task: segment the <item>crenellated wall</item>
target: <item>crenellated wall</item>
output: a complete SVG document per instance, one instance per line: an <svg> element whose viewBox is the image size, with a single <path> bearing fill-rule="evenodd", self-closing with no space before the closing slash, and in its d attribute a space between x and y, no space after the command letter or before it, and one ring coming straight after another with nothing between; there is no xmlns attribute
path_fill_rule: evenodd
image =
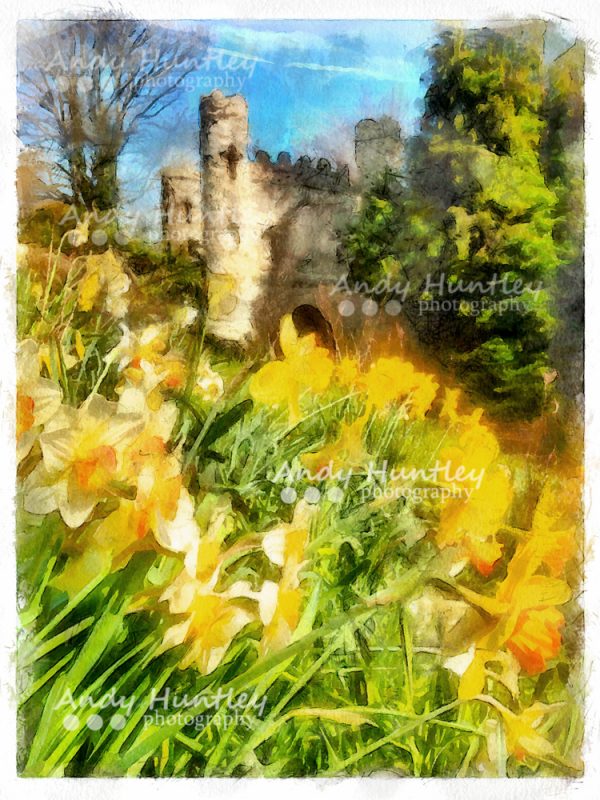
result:
<svg viewBox="0 0 600 800"><path fill-rule="evenodd" d="M259 150L253 160L248 157L248 107L241 95L225 96L218 90L200 99L200 148L202 176L163 176L163 230L167 240L176 228L178 236L185 235L185 224L176 226L169 223L169 212L183 206L189 208L191 185L195 181L196 201L201 219L202 241L208 269L208 313L207 332L218 338L245 345L258 337L269 336L281 315L300 303L317 302L325 287L335 284L345 269L338 256L341 233L359 204L359 189L351 184L347 165L336 168L326 159L303 156L293 163L289 153L281 152L274 162L266 151ZM401 146L392 129L392 142L385 142L391 158ZM195 238L198 228L189 228L190 238ZM365 164L381 164L376 158Z"/></svg>

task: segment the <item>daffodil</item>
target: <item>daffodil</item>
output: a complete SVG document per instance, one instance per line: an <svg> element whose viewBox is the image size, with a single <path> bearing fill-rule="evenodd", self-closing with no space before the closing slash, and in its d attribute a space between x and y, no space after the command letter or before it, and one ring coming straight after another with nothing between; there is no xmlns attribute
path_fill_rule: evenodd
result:
<svg viewBox="0 0 600 800"><path fill-rule="evenodd" d="M439 387L431 375L420 373L416 373L416 377L415 384L412 390L410 401L410 414L417 419L424 419L432 404L437 395Z"/></svg>
<svg viewBox="0 0 600 800"><path fill-rule="evenodd" d="M72 528L79 527L88 519L98 502L112 495L114 483L122 478L123 470L123 451L143 429L144 421L138 414L120 413L118 405L94 393L78 409L62 406L47 424L39 439L42 452L42 461L25 480L25 508L32 513L45 514L58 509L65 523Z"/></svg>
<svg viewBox="0 0 600 800"><path fill-rule="evenodd" d="M444 400L439 415L441 419L447 418L451 424L455 424L460 419L457 410L460 394L460 389L452 389L446 388L445 391Z"/></svg>
<svg viewBox="0 0 600 800"><path fill-rule="evenodd" d="M126 324L121 324L122 335L120 341L106 356L106 360L112 363L117 363L119 371L123 371L126 367L139 368L142 361L156 366L167 349L168 343L168 326L164 324L149 324L139 331L132 331Z"/></svg>
<svg viewBox="0 0 600 800"><path fill-rule="evenodd" d="M459 557L466 556L481 574L489 575L502 554L502 546L496 537L512 504L513 493L510 476L503 467L497 467L484 475L479 488L472 488L470 497L451 497L442 506L436 542L440 548L454 546L459 548Z"/></svg>
<svg viewBox="0 0 600 800"><path fill-rule="evenodd" d="M351 423L343 423L339 434L336 440L315 453L306 453L301 456L302 463L314 474L318 473L322 468L331 465L333 472L343 469L350 469L360 467L364 465L368 456L363 441L363 433L367 419L364 415Z"/></svg>
<svg viewBox="0 0 600 800"><path fill-rule="evenodd" d="M430 375L416 371L411 362L397 357L383 357L376 360L365 375L360 377L358 384L367 393L367 411L371 408L381 409L393 402L399 400L405 401L409 407L411 415L418 419L424 418L437 394L439 386Z"/></svg>
<svg viewBox="0 0 600 800"><path fill-rule="evenodd" d="M72 245L76 247L82 246L83 244L87 243L89 235L89 227L91 219L91 214L86 213L83 218L84 219L79 220L75 228L69 232L69 240Z"/></svg>
<svg viewBox="0 0 600 800"><path fill-rule="evenodd" d="M549 705L537 702L517 714L507 708L493 697L483 695L482 699L498 711L504 725L507 754L514 756L518 760L524 760L528 755L543 760L552 760L555 755L555 748L550 741L537 731L544 717L559 704Z"/></svg>
<svg viewBox="0 0 600 800"><path fill-rule="evenodd" d="M155 384L157 404L161 403L159 387L170 389L179 389L184 386L187 372L185 361L181 355L172 351L166 352L168 344L168 325L151 324L136 332L130 330L126 325L122 325L122 339L106 358L108 362L116 362L125 380L134 385L143 385L150 376L159 376ZM120 383L117 392L124 384Z"/></svg>
<svg viewBox="0 0 600 800"><path fill-rule="evenodd" d="M200 534L199 528L194 516L194 503L187 490L183 487L179 464L174 456L163 455L150 461L142 468L135 483L136 495L134 500L122 499L118 509L105 518L96 530L93 537L96 544L110 553L113 561L122 566L133 551L153 548L152 535L161 548L183 555L186 570L191 574L195 574ZM128 557L123 559L124 552Z"/></svg>
<svg viewBox="0 0 600 800"><path fill-rule="evenodd" d="M495 435L486 425L480 424L478 420L462 417L463 429L459 437L457 446L445 447L440 454L440 459L448 463L454 475L461 468L464 473L475 473L481 470L486 470L500 456L500 445Z"/></svg>
<svg viewBox="0 0 600 800"><path fill-rule="evenodd" d="M567 562L574 557L577 547L577 538L578 518L580 514L580 501L581 489L579 479L558 477L547 481L541 493L536 506L529 535L524 540L529 551L533 551L530 557L545 564L552 576L557 577L562 573Z"/></svg>
<svg viewBox="0 0 600 800"><path fill-rule="evenodd" d="M329 386L334 369L334 364L327 350L317 346L314 333L300 337L297 333L290 314L281 319L279 339L284 358L264 365L251 379L249 386L250 395L256 402L271 406L282 406L287 407L291 422L296 422L301 418L300 399L304 392L321 393Z"/></svg>
<svg viewBox="0 0 600 800"><path fill-rule="evenodd" d="M345 356L336 364L334 372L334 378L338 383L351 389L355 388L359 374L359 366L356 359L346 356Z"/></svg>
<svg viewBox="0 0 600 800"><path fill-rule="evenodd" d="M579 510L579 488L576 479L561 481L557 479L547 483L541 494L534 514L531 532L524 531L509 565L506 578L499 584L495 597L486 597L463 587L458 590L474 606L484 611L488 618L485 631L471 650L469 659L460 673L459 698L470 699L483 692L489 663L505 662L509 656L514 659L516 676L519 668L532 675L545 671L548 661L558 655L562 640L561 631L565 623L564 616L558 607L571 598L571 590L567 583L558 577L568 560L574 553L574 530L569 527ZM516 695L516 685L509 683L510 669L504 669L500 676L492 673L494 678L504 683Z"/></svg>
<svg viewBox="0 0 600 800"><path fill-rule="evenodd" d="M173 321L176 326L182 328L189 327L194 323L198 316L198 309L188 305L183 305L176 309L173 315Z"/></svg>
<svg viewBox="0 0 600 800"><path fill-rule="evenodd" d="M233 638L248 624L258 619L256 611L248 609L244 601L250 600L257 601L261 593L253 591L247 582L239 581L220 593L216 588L227 553L222 550L223 541L229 530L231 506L228 496L207 495L198 507L196 516L202 530L198 543L193 571L183 570L161 596L161 601L168 601L170 613L186 616L184 620L172 626L166 631L162 645L164 650L185 643L189 646L180 663L180 667L184 669L193 664L204 674L212 672L222 660Z"/></svg>
<svg viewBox="0 0 600 800"><path fill-rule="evenodd" d="M17 461L19 462L28 455L36 439L42 431L43 427L57 412L61 406L62 396L62 390L52 380L40 377L39 347L35 341L30 338L19 343L17 351L17 396L16 400L17 412L16 429L17 451Z"/></svg>
<svg viewBox="0 0 600 800"><path fill-rule="evenodd" d="M256 619L256 615L239 603L235 602L235 589L222 593L214 592L203 583L182 572L161 596L161 600L168 602L170 613L180 615L185 615L185 619L169 628L164 635L162 646L164 650L186 643L188 647L180 662L180 668L185 669L194 663L202 674L209 674L220 664L235 636L245 627Z"/></svg>
<svg viewBox="0 0 600 800"><path fill-rule="evenodd" d="M509 566L507 577L499 586L495 597L485 597L462 586L459 591L467 600L487 613L494 620L487 633L477 642L478 649L494 652L506 647L515 656L521 667L530 675L537 674L545 670L547 661L558 654L561 644L561 629L564 625L564 616L556 607L567 602L571 596L571 590L565 581L540 574L530 574L530 569L524 564L519 555L515 555Z"/></svg>
<svg viewBox="0 0 600 800"><path fill-rule="evenodd" d="M199 364L196 377L195 393L205 402L215 403L222 397L224 390L224 385L222 377L212 369L206 359L202 359Z"/></svg>
<svg viewBox="0 0 600 800"><path fill-rule="evenodd" d="M79 286L79 295L78 306L83 311L91 311L102 295L104 308L113 316L118 319L122 318L128 312L128 304L126 295L130 287L130 280L123 268L121 261L117 258L112 250L109 249L103 253L85 256L85 271Z"/></svg>
<svg viewBox="0 0 600 800"><path fill-rule="evenodd" d="M415 380L415 371L412 364L398 357L382 358L376 360L371 366L367 373L361 377L360 386L366 391L369 406L381 409L392 402L400 398L405 398L412 390Z"/></svg>
<svg viewBox="0 0 600 800"><path fill-rule="evenodd" d="M281 649L289 643L298 624L303 597L299 576L305 557L305 549L308 541L310 520L313 510L303 501L296 506L292 522L283 524L264 534L262 546L269 559L282 569L281 577L278 583L267 581L262 588L259 600L260 616L264 626L261 647L263 653Z"/></svg>

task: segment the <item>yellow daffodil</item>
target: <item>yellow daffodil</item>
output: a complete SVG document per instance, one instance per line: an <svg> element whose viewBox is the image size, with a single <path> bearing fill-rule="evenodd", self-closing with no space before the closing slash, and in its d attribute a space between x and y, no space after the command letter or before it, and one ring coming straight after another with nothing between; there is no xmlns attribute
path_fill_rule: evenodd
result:
<svg viewBox="0 0 600 800"><path fill-rule="evenodd" d="M184 620L170 627L163 638L162 648L166 650L184 643L189 646L180 663L182 670L194 664L204 675L210 673L219 665L234 637L248 624L259 619L256 611L247 609L247 600L258 601L262 593L252 590L248 582L238 581L223 591L216 591L223 563L230 551L222 551L222 543L230 530L231 516L231 503L229 497L208 494L204 498L196 511L196 519L201 529L193 570L184 569L161 596L161 600L168 602L170 613L186 616ZM190 564L186 558L186 568Z"/></svg>
<svg viewBox="0 0 600 800"><path fill-rule="evenodd" d="M557 656L561 643L560 630L564 624L564 617L556 607L567 602L571 596L571 590L563 580L543 575L529 575L518 555L511 561L506 579L499 586L495 597L485 597L464 587L460 588L461 595L495 619L490 629L477 644L479 649L496 651L505 646L513 653L522 668L529 674L538 674L546 669L546 661Z"/></svg>
<svg viewBox="0 0 600 800"><path fill-rule="evenodd" d="M359 379L359 386L367 392L367 411L371 408L381 409L393 402L399 400L407 401L410 408L411 415L418 419L423 419L435 399L439 386L429 374L417 372L411 362L395 357L388 358L383 357L376 360L371 366L368 372Z"/></svg>
<svg viewBox="0 0 600 800"><path fill-rule="evenodd" d="M327 445L316 453L306 453L301 456L301 461L313 474L317 474L324 467L331 466L331 471L335 472L341 469L347 469L360 467L364 465L368 457L363 441L363 432L367 419L365 415L349 424L343 422L339 436L335 441Z"/></svg>
<svg viewBox="0 0 600 800"><path fill-rule="evenodd" d="M79 409L62 406L47 424L40 440L43 459L25 481L25 508L32 513L46 514L58 508L65 523L72 528L79 527L88 519L98 502L111 495L114 482L120 480L123 474L123 450L142 430L144 422L139 415L121 413L117 405L98 395L91 395Z"/></svg>
<svg viewBox="0 0 600 800"><path fill-rule="evenodd" d="M457 446L448 447L441 450L440 459L451 466L451 472L455 474L460 467L467 473L485 470L500 456L500 446L494 433L485 425L476 422L467 424L465 429L460 435Z"/></svg>
<svg viewBox="0 0 600 800"><path fill-rule="evenodd" d="M168 344L168 326L152 324L135 333L123 324L121 342L106 356L108 361L118 363L118 368L125 380L134 385L144 385L149 378L156 377L156 396L155 401L157 405L161 402L159 387L170 389L181 389L185 384L187 371L184 357L173 351L166 352ZM122 382L116 391L124 387Z"/></svg>
<svg viewBox="0 0 600 800"><path fill-rule="evenodd" d="M441 419L448 419L452 425L459 421L459 416L457 412L458 403L460 398L460 389L452 389L446 388L445 391L444 401L440 410L439 415Z"/></svg>
<svg viewBox="0 0 600 800"><path fill-rule="evenodd" d="M162 646L164 650L186 643L188 647L180 663L180 668L184 669L193 664L204 674L209 674L220 664L235 636L247 625L256 619L256 615L235 601L235 588L223 593L217 593L208 588L206 584L189 576L186 572L182 572L163 594L161 600L167 601L172 614L185 615L187 619L170 627L164 635Z"/></svg>
<svg viewBox="0 0 600 800"><path fill-rule="evenodd" d="M284 359L266 364L251 378L249 386L250 395L256 402L271 406L287 406L291 422L297 422L300 418L300 399L303 392L319 393L328 388L334 369L334 364L327 350L317 346L314 333L300 337L297 333L290 314L282 318L280 329L280 343Z"/></svg>
<svg viewBox="0 0 600 800"><path fill-rule="evenodd" d="M440 521L436 541L440 548L455 546L459 548L460 554L466 556L481 574L489 575L502 554L502 547L496 536L512 504L513 492L510 477L503 468L498 467L484 475L479 488L471 488L472 494L468 497L451 497L443 504L440 515Z"/></svg>
<svg viewBox="0 0 600 800"><path fill-rule="evenodd" d="M17 396L16 400L17 412L16 426L17 458L18 463L27 456L44 426L57 412L61 406L62 396L62 390L51 380L40 377L39 347L35 341L30 338L19 343L17 354Z"/></svg>
<svg viewBox="0 0 600 800"><path fill-rule="evenodd" d="M542 491L533 516L531 532L526 540L528 551L532 551L530 558L545 564L552 576L557 577L562 573L566 564L574 557L577 547L577 532L581 492L580 481L576 478L557 478L547 482Z"/></svg>
<svg viewBox="0 0 600 800"><path fill-rule="evenodd" d="M352 389L356 386L359 373L359 367L356 359L347 356L340 359L340 361L336 364L334 372L334 378L338 383L351 389Z"/></svg>
<svg viewBox="0 0 600 800"><path fill-rule="evenodd" d="M493 697L485 696L482 699L498 711L504 725L507 753L514 756L518 760L522 760L529 756L544 760L552 759L555 753L555 749L551 742L543 736L537 730L545 715L556 707L537 702L517 714L507 708Z"/></svg>
<svg viewBox="0 0 600 800"><path fill-rule="evenodd" d="M431 375L420 373L415 373L415 384L412 390L410 404L410 415L417 419L423 419L430 408L437 395L439 387Z"/></svg>
<svg viewBox="0 0 600 800"><path fill-rule="evenodd" d="M130 287L130 280L123 268L121 261L117 258L112 250L109 249L103 253L86 256L84 260L85 270L79 286L79 295L78 306L83 311L91 311L102 294L104 308L113 316L118 319L124 317L128 310L128 304L126 295Z"/></svg>
<svg viewBox="0 0 600 800"><path fill-rule="evenodd" d="M271 561L282 569L281 577L278 583L267 581L262 588L259 600L260 617L264 625L263 636L261 640L261 651L265 653L281 649L288 645L299 621L303 595L300 585L299 575L304 559L305 549L308 541L310 520L313 510L303 501L296 506L292 522L283 524L263 535L263 549Z"/></svg>
<svg viewBox="0 0 600 800"><path fill-rule="evenodd" d="M147 549L153 546L151 539L146 538L151 534L161 548L184 555L185 567L191 575L195 574L200 534L194 515L194 504L187 490L183 487L179 464L175 457L163 455L146 464L141 470L135 483L136 495L134 500L122 499L117 510L104 519L94 534L94 541L112 555L113 559L137 549ZM127 562L121 559L120 566Z"/></svg>
<svg viewBox="0 0 600 800"><path fill-rule="evenodd" d="M151 324L138 331L131 331L126 324L121 324L122 337L118 344L107 355L106 360L118 364L119 371L123 371L127 367L139 368L142 360L155 366L159 363L168 346L168 326L164 324Z"/></svg>
<svg viewBox="0 0 600 800"><path fill-rule="evenodd" d="M414 385L415 379L415 371L412 364L397 357L391 358L379 358L371 366L368 372L361 378L360 385L367 393L369 407L381 409L395 400L408 396Z"/></svg>
<svg viewBox="0 0 600 800"><path fill-rule="evenodd" d="M481 608L491 620L472 653L472 657L461 678L459 694L463 699L470 699L483 691L487 664L507 657L506 649L525 672L534 675L544 671L548 660L557 656L561 646L561 631L566 621L558 607L571 598L571 590L567 583L559 577L568 561L574 554L575 528L571 525L579 513L579 483L573 478L564 480L556 479L548 482L543 489L534 513L531 531L524 531L509 565L506 577L498 587L495 597L484 597L464 587L460 588L461 594L475 606Z"/></svg>

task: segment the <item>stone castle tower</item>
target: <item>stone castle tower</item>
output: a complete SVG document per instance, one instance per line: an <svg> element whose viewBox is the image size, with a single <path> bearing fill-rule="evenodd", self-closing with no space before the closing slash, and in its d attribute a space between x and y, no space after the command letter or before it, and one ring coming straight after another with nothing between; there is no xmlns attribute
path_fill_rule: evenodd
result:
<svg viewBox="0 0 600 800"><path fill-rule="evenodd" d="M186 165L165 168L161 174L161 210L163 237L167 242L183 244L190 241L201 243L203 239L203 218L199 188L201 184L201 176L198 171Z"/></svg>
<svg viewBox="0 0 600 800"><path fill-rule="evenodd" d="M258 337L269 335L281 316L303 303L319 304L319 298L347 272L338 257L340 234L357 209L360 200L359 189L387 158L395 168L402 154L398 124L387 118L384 125L372 120L359 122L356 143L360 182L351 186L348 166L335 170L326 158L312 160L305 155L293 163L288 153L282 152L274 162L265 151L258 151L254 159L248 157L248 107L241 95L226 96L216 90L200 101L200 148L202 175L170 170L163 173L163 235L167 241L180 244L189 239L201 242L208 268L208 309L207 332L218 338L244 345Z"/></svg>

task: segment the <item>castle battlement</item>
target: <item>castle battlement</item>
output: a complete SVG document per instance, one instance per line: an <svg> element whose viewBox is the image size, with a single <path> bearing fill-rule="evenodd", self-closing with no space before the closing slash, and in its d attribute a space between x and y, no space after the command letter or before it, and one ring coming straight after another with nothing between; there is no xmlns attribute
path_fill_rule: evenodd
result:
<svg viewBox="0 0 600 800"><path fill-rule="evenodd" d="M300 156L293 164L290 154L284 151L279 153L276 161L272 161L269 153L262 149L256 151L254 162L262 168L265 174L265 179L278 183L288 183L311 189L334 192L347 191L351 190L349 167L345 164L335 168L328 159L323 157L313 158L307 155Z"/></svg>

